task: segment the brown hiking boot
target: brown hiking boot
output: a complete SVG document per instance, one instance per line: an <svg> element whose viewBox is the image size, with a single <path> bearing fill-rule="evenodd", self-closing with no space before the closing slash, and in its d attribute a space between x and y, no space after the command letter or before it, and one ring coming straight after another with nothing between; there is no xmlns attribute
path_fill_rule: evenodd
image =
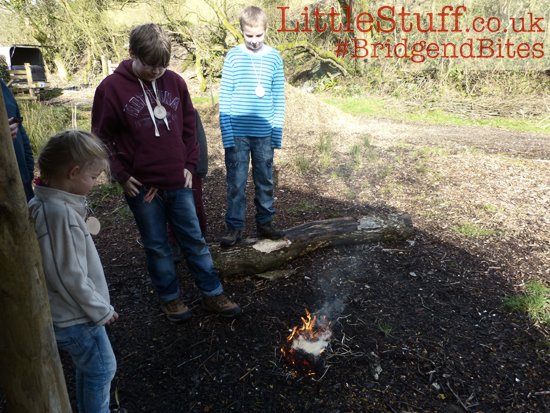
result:
<svg viewBox="0 0 550 413"><path fill-rule="evenodd" d="M187 306L178 298L173 300L165 302L161 302L161 308L169 321L177 323L186 321L190 319L191 315L189 310Z"/></svg>
<svg viewBox="0 0 550 413"><path fill-rule="evenodd" d="M221 295L210 297L202 295L202 305L203 309L217 313L223 317L230 318L234 318L238 316L242 313L241 307L229 300L226 295L222 293Z"/></svg>
<svg viewBox="0 0 550 413"><path fill-rule="evenodd" d="M285 232L277 228L273 225L272 221L270 221L264 224L257 223L257 232L262 235L272 240L276 240L281 238L285 236Z"/></svg>
<svg viewBox="0 0 550 413"><path fill-rule="evenodd" d="M220 240L220 245L226 247L232 246L242 239L242 230L233 229L231 228L226 231Z"/></svg>

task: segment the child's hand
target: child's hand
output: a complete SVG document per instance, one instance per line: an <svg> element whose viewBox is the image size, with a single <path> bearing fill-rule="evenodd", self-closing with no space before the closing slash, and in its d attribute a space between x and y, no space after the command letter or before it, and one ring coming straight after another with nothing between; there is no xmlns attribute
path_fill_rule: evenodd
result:
<svg viewBox="0 0 550 413"><path fill-rule="evenodd" d="M19 124L18 122L14 122L9 124L11 137L12 137L12 141L16 139L17 135L18 128ZM8 121L11 122L15 119L12 117L13 118L9 118Z"/></svg>
<svg viewBox="0 0 550 413"><path fill-rule="evenodd" d="M184 175L185 181L184 188L192 188L192 174L189 170L185 169L184 170Z"/></svg>
<svg viewBox="0 0 550 413"><path fill-rule="evenodd" d="M140 182L133 177L130 177L122 186L124 191L128 196L133 197L138 196L139 192L138 186L142 186L141 182Z"/></svg>
<svg viewBox="0 0 550 413"><path fill-rule="evenodd" d="M118 313L115 311L113 314L112 318L108 321L105 324L105 326L109 325L115 322L119 317Z"/></svg>

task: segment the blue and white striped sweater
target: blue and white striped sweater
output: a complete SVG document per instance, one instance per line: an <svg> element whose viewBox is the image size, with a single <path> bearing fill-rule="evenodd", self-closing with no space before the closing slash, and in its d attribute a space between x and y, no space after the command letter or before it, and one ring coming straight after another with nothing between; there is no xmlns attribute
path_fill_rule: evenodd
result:
<svg viewBox="0 0 550 413"><path fill-rule="evenodd" d="M282 145L282 132L284 120L284 77L283 64L280 54L277 50L265 45L258 53L247 52L244 45L240 45L229 51L224 62L220 92L220 124L224 148L234 147L234 136L259 137L271 137L271 147L280 149ZM260 83L265 90L265 94L261 99L255 93L261 68L261 74Z"/></svg>

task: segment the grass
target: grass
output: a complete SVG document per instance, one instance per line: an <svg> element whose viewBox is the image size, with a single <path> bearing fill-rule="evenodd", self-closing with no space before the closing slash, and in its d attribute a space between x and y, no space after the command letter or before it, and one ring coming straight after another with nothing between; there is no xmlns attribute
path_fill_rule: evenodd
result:
<svg viewBox="0 0 550 413"><path fill-rule="evenodd" d="M24 119L23 124L29 137L34 156L36 157L49 138L56 133L71 127L72 117L72 109L64 106L43 105L42 103L19 101L20 110Z"/></svg>
<svg viewBox="0 0 550 413"><path fill-rule="evenodd" d="M450 227L454 231L463 234L470 238L475 238L485 236L490 236L495 234L494 230L487 229L483 229L474 224L469 223L465 223L457 227Z"/></svg>
<svg viewBox="0 0 550 413"><path fill-rule="evenodd" d="M321 139L317 148L321 156L321 161L322 165L326 168L330 166L332 153L332 134L328 133L329 134L321 134L319 138Z"/></svg>
<svg viewBox="0 0 550 413"><path fill-rule="evenodd" d="M350 97L342 98L328 97L321 99L325 102L336 107L346 113L357 115L367 115L377 117L389 117L405 121L418 121L439 124L447 124L463 126L478 126L482 125L503 128L513 130L539 132L550 132L550 123L527 119L496 117L488 119L468 119L461 116L439 110L427 110L423 108L415 112L389 111L383 99L368 97Z"/></svg>
<svg viewBox="0 0 550 413"><path fill-rule="evenodd" d="M394 335L395 331L393 326L389 321L385 320L380 320L376 322L376 325L380 330L386 337L391 337Z"/></svg>
<svg viewBox="0 0 550 413"><path fill-rule="evenodd" d="M212 98L210 97L193 97L192 100L193 104L197 104L212 103ZM219 95L215 95L214 97L214 101L215 103L219 102Z"/></svg>
<svg viewBox="0 0 550 413"><path fill-rule="evenodd" d="M297 213L316 212L320 212L324 210L324 208L315 204L310 203L303 201L304 202L299 202L296 208L291 208L287 209L288 214L289 213Z"/></svg>
<svg viewBox="0 0 550 413"><path fill-rule="evenodd" d="M550 311L549 307L550 303L550 288L547 287L539 282L529 282L525 284L525 290L521 295L510 297L505 297L503 302L505 306L515 311L522 312L526 312L531 319L548 324L550 324Z"/></svg>
<svg viewBox="0 0 550 413"><path fill-rule="evenodd" d="M294 166L300 173L304 173L308 171L311 167L311 163L306 157L303 153L299 153L294 156L293 161Z"/></svg>

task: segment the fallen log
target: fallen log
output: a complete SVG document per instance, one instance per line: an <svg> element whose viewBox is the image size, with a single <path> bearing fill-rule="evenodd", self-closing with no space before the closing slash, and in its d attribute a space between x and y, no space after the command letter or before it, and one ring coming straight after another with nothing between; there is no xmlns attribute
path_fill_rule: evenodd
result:
<svg viewBox="0 0 550 413"><path fill-rule="evenodd" d="M404 213L395 213L383 217L343 218L312 222L286 230L286 237L280 240L259 239L245 239L234 247L224 248L217 246L209 246L215 267L222 277L259 274L276 268L296 258L318 249L330 246L355 245L370 242L403 241L411 237L414 232L411 217Z"/></svg>

